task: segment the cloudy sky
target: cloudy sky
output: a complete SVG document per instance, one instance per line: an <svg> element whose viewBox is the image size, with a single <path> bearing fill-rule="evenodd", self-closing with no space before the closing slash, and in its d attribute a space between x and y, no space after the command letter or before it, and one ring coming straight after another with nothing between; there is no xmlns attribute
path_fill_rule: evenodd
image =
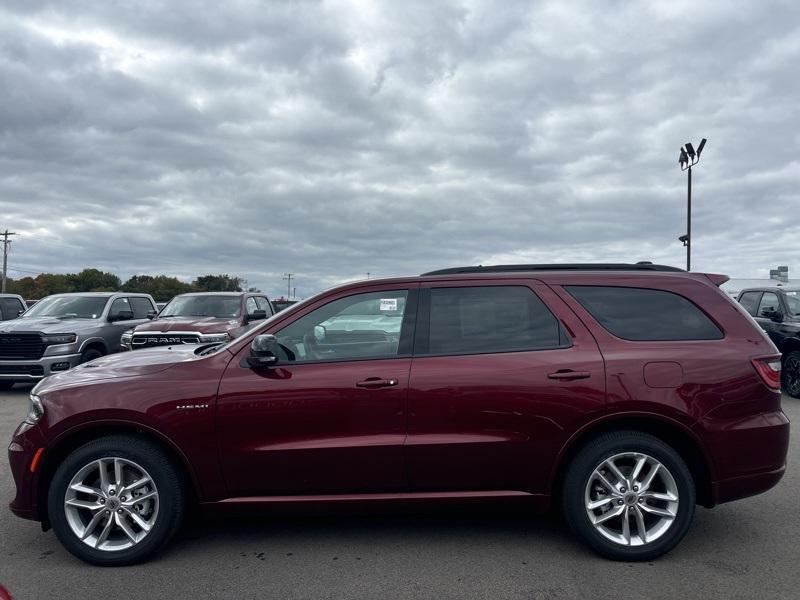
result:
<svg viewBox="0 0 800 600"><path fill-rule="evenodd" d="M686 177L676 164L681 143L710 139L694 176L693 267L700 270L763 278L778 263L800 275L800 8L798 2L629 2L395 1L195 2L143 0L66 1L0 0L0 226L17 232L9 260L12 278L45 271L70 272L90 265L121 275L166 273L188 279L200 273L228 271L275 295L285 290L284 271L296 273L297 295L304 296L342 280L416 273L435 268L476 263L652 260L682 267L686 253L676 238L685 232Z"/></svg>

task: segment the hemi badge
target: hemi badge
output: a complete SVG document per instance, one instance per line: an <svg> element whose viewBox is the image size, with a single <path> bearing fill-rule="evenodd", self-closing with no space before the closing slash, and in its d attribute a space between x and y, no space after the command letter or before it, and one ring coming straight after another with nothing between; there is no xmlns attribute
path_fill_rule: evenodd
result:
<svg viewBox="0 0 800 600"><path fill-rule="evenodd" d="M176 406L177 411L178 410L182 410L201 409L205 409L209 407L209 404L188 404L186 405L180 405Z"/></svg>

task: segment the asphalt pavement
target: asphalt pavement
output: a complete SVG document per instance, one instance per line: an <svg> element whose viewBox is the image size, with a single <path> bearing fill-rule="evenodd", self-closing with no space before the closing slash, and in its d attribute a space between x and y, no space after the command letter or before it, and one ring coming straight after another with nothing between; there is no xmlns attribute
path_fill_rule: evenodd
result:
<svg viewBox="0 0 800 600"><path fill-rule="evenodd" d="M797 469L800 441L796 428L792 433L788 473L779 485L765 494L707 510L699 507L690 533L672 553L651 563L614 563L595 556L576 541L557 518L470 510L401 513L388 511L369 516L266 517L208 521L186 528L164 553L146 564L123 568L94 568L75 559L61 547L52 532L42 533L38 523L18 519L5 507L12 497L13 483L5 455L0 461L0 580L17 600L124 599L148 598L191 599L401 599L522 599L579 598L592 599L708 599L800 598L800 476ZM0 393L0 439L6 446L15 427L27 412L27 388ZM800 400L784 397L784 409L793 423L800 423Z"/></svg>

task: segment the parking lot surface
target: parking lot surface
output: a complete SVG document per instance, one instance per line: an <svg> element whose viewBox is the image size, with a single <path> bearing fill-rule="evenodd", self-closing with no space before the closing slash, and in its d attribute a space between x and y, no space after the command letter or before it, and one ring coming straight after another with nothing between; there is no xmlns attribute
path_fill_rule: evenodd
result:
<svg viewBox="0 0 800 600"><path fill-rule="evenodd" d="M207 522L186 528L165 552L147 564L117 569L93 567L80 562L62 548L52 532L42 533L39 524L15 518L6 507L14 489L5 455L0 461L0 580L18 600L83 598L260 599L362 598L377 599L414 598L516 598L523 599L568 598L706 599L798 598L800 586L800 480L797 467L800 439L795 425L792 435L787 475L776 488L765 494L708 510L699 508L687 538L672 553L652 563L614 563L597 557L578 544L561 522L553 518L470 510L407 513L385 512L367 517L347 516L270 517ZM26 413L28 388L0 393L0 437L4 451L13 430ZM793 424L800 423L800 401L784 396L783 407Z"/></svg>

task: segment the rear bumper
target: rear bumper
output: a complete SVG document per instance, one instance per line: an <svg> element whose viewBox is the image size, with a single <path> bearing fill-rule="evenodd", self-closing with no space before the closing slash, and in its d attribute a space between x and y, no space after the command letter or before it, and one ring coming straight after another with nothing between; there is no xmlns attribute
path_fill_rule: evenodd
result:
<svg viewBox="0 0 800 600"><path fill-rule="evenodd" d="M699 436L705 440L714 466L715 477L712 483L713 504L722 503L762 493L774 487L785 474L789 442L790 422L781 410L729 419L714 418L714 410L695 426Z"/></svg>
<svg viewBox="0 0 800 600"><path fill-rule="evenodd" d="M37 360L0 360L0 380L20 382L35 382L53 374L73 368L80 363L81 354L68 354L64 355L45 356ZM61 368L53 370L53 366L60 364Z"/></svg>

